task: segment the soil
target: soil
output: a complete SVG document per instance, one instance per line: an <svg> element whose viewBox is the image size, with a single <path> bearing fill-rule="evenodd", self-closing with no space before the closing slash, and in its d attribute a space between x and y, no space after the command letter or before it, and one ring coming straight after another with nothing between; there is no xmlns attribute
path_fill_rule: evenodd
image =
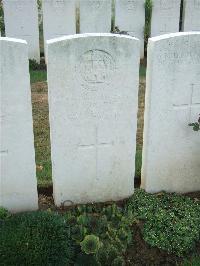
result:
<svg viewBox="0 0 200 266"><path fill-rule="evenodd" d="M156 266L163 265L172 265L176 266L179 265L183 265L183 262L185 258L176 256L177 255L170 254L157 248L151 247L143 240L141 230L143 225L144 224L140 223L138 224L133 226L134 241L132 245L128 250L126 256L126 261L127 265L139 265L137 266L145 265L143 266L150 265ZM192 251L192 254L200 254L200 242L198 242L196 246L195 250ZM190 260L192 256L192 255L188 254L187 259Z"/></svg>

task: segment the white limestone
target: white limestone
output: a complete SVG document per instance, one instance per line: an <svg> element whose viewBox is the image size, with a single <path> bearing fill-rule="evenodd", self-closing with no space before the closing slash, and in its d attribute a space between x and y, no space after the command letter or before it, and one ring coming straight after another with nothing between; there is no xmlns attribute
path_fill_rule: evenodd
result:
<svg viewBox="0 0 200 266"><path fill-rule="evenodd" d="M39 37L38 19L38 15L37 0L3 0L4 15L5 27L6 36L9 37L23 39L27 41L29 50L29 59L33 59L39 62L40 60Z"/></svg>
<svg viewBox="0 0 200 266"><path fill-rule="evenodd" d="M151 35L152 37L164 34L171 33L179 32L179 28L180 10L180 6L181 0L153 0L152 16L151 25Z"/></svg>
<svg viewBox="0 0 200 266"><path fill-rule="evenodd" d="M121 31L125 31L130 35L139 39L140 40L141 48L141 58L145 57L144 56L144 36L145 16L145 0L116 0L115 9L115 26Z"/></svg>
<svg viewBox="0 0 200 266"><path fill-rule="evenodd" d="M200 190L200 132L195 132L187 125L192 122L197 122L200 112L200 32L181 33L165 35L149 39L148 54L147 79L145 117L143 156L142 179L142 187L149 192L156 192L164 190L170 192L187 192Z"/></svg>
<svg viewBox="0 0 200 266"><path fill-rule="evenodd" d="M107 33L111 31L111 8L112 0L80 0L80 33Z"/></svg>
<svg viewBox="0 0 200 266"><path fill-rule="evenodd" d="M44 38L45 50L46 48L46 41L55 38L76 33L76 4L75 0L42 0L43 16L43 26Z"/></svg>
<svg viewBox="0 0 200 266"><path fill-rule="evenodd" d="M184 4L183 21L183 31L200 31L200 0L184 0Z"/></svg>
<svg viewBox="0 0 200 266"><path fill-rule="evenodd" d="M36 210L38 206L37 187L36 181L35 162L34 143L32 119L31 97L29 72L28 63L28 51L27 42L20 40L0 37L0 42L0 95L0 177L0 205L11 211L15 212L31 210Z"/></svg>
<svg viewBox="0 0 200 266"><path fill-rule="evenodd" d="M134 189L134 168L135 162L138 92L138 82L140 49L139 40L132 37L110 34L81 34L74 36L64 37L48 41L48 76L49 96L52 162L53 168L54 199L57 206L64 204L94 202L100 202L125 198L131 195Z"/></svg>

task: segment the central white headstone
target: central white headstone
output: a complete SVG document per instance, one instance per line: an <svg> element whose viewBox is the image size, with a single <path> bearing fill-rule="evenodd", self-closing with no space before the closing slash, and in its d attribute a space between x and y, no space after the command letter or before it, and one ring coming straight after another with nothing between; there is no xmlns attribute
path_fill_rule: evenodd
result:
<svg viewBox="0 0 200 266"><path fill-rule="evenodd" d="M181 33L165 35L149 39L148 53L147 82L145 106L145 117L144 138L142 180L142 186L149 192L156 192L164 190L170 192L188 192L200 190L200 132L195 132L187 125L193 122L197 122L200 112L200 32L192 33Z"/></svg>
<svg viewBox="0 0 200 266"><path fill-rule="evenodd" d="M111 8L112 0L80 0L80 33L106 33L111 31Z"/></svg>
<svg viewBox="0 0 200 266"><path fill-rule="evenodd" d="M3 0L4 15L5 27L6 36L9 37L23 39L27 41L29 54L29 59L33 59L39 62L40 60L39 38L38 15L37 0Z"/></svg>
<svg viewBox="0 0 200 266"><path fill-rule="evenodd" d="M33 129L32 116L31 96L28 59L28 50L27 43L21 40L6 38L0 38L0 86L0 143L0 205L9 210L15 212L35 210L38 206L37 186L36 175Z"/></svg>
<svg viewBox="0 0 200 266"><path fill-rule="evenodd" d="M132 37L110 34L82 34L84 35L70 36L48 41L48 75L50 118L52 158L53 169L54 197L56 205L75 203L98 202L117 200L130 196L134 189L134 173L136 142L139 64L140 50L139 40Z"/></svg>
<svg viewBox="0 0 200 266"><path fill-rule="evenodd" d="M152 11L151 30L151 37L169 33L179 32L180 7L181 1L182 0L154 0L152 1L153 5Z"/></svg>
<svg viewBox="0 0 200 266"><path fill-rule="evenodd" d="M200 0L184 0L183 25L183 31L200 31Z"/></svg>
<svg viewBox="0 0 200 266"><path fill-rule="evenodd" d="M121 31L125 31L130 35L139 39L140 39L141 49L141 58L145 57L144 56L144 36L145 16L145 0L116 0L115 9L115 26Z"/></svg>

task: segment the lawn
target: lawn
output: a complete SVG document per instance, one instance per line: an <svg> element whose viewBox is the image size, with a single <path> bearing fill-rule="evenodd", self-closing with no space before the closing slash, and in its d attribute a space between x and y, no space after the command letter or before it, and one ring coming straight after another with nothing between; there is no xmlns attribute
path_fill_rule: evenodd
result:
<svg viewBox="0 0 200 266"><path fill-rule="evenodd" d="M52 185L52 179L51 162L50 155L51 157L50 146L50 134L49 129L48 106L48 99L47 92L48 94L47 81L47 73L44 64L39 66L32 62L30 69L30 75L32 95L33 113L33 121L35 142L36 162L37 177L39 186L47 186ZM144 107L145 85L145 81L146 67L142 64L140 68L140 79L139 102L138 121L137 142L136 165L136 169L135 176L140 178L141 173L142 145L143 139L142 135L143 129L143 117Z"/></svg>

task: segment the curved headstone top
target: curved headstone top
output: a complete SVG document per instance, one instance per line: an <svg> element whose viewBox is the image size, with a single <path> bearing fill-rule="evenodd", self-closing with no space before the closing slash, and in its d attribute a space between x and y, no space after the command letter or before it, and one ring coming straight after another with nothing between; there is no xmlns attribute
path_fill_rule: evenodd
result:
<svg viewBox="0 0 200 266"><path fill-rule="evenodd" d="M15 38L5 37L0 37L0 41L11 42L15 43L13 44L17 43L26 44L27 46L27 41L22 39Z"/></svg>
<svg viewBox="0 0 200 266"><path fill-rule="evenodd" d="M157 36L149 38L148 42L149 41L156 42L156 41L165 40L171 38L176 38L174 37L180 38L182 36L198 35L200 34L200 31L192 31L188 32L182 32L170 33Z"/></svg>
<svg viewBox="0 0 200 266"><path fill-rule="evenodd" d="M183 33L176 33L159 36L149 39L148 50L147 78L145 108L144 146L143 147L142 186L149 192L156 192L164 190L171 192L188 192L200 190L200 165L199 161L200 155L200 132L195 132L187 124L197 122L200 112L200 32L185 32Z"/></svg>
<svg viewBox="0 0 200 266"><path fill-rule="evenodd" d="M125 39L136 40L138 43L139 41L139 39L138 38L127 35L120 34L104 33L81 33L83 34L67 35L62 37L54 38L50 40L47 40L47 44L51 44L62 41L68 41L72 39L79 39L92 37L93 38L99 37L99 38L103 37L116 38L121 38Z"/></svg>
<svg viewBox="0 0 200 266"><path fill-rule="evenodd" d="M78 203L99 202L122 199L131 195L134 190L134 184L137 117L139 77L139 69L140 47L138 39L128 36L108 34L83 34L74 36L70 36L48 41L48 76L50 121L54 193L55 204L59 206L68 202Z"/></svg>

